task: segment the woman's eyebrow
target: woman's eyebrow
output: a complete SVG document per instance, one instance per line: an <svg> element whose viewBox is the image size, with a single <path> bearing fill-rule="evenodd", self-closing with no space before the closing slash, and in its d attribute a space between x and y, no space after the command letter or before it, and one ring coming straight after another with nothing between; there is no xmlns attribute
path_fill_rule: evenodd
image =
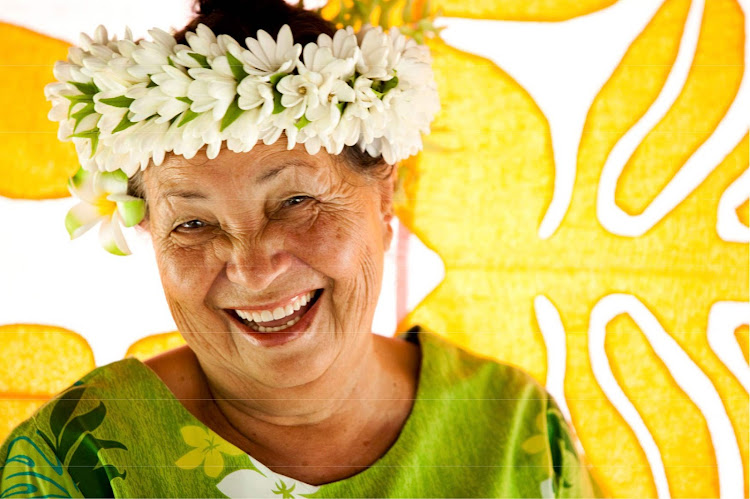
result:
<svg viewBox="0 0 750 499"><path fill-rule="evenodd" d="M200 192L196 191L187 191L177 188L172 188L164 193L162 197L167 198L177 197L187 199L209 199L206 195Z"/></svg>

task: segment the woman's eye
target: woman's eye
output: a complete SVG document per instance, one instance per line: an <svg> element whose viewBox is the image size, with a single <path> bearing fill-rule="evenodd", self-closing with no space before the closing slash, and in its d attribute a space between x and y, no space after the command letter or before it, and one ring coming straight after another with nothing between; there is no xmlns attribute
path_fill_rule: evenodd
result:
<svg viewBox="0 0 750 499"><path fill-rule="evenodd" d="M303 202L308 199L312 199L308 196L301 195L297 196L294 196L284 201L283 205L286 207L296 205L303 203Z"/></svg>
<svg viewBox="0 0 750 499"><path fill-rule="evenodd" d="M183 230L191 230L200 229L206 227L206 223L200 220L191 220L177 226L178 230L182 229Z"/></svg>

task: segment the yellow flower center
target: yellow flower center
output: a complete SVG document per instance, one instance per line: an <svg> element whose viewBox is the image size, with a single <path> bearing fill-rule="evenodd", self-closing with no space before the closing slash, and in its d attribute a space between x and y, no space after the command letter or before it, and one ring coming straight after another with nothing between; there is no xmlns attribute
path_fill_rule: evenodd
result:
<svg viewBox="0 0 750 499"><path fill-rule="evenodd" d="M117 208L117 204L114 202L106 199L106 195L101 195L95 200L94 205L99 215L104 216L111 216Z"/></svg>

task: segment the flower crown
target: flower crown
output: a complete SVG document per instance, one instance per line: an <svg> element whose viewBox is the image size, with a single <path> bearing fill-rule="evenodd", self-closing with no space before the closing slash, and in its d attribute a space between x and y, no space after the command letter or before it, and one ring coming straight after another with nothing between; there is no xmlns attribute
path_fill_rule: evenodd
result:
<svg viewBox="0 0 750 499"><path fill-rule="evenodd" d="M337 30L333 37L321 33L316 43L295 44L288 24L281 28L276 39L261 29L255 38L246 38L246 49L229 35L217 35L201 23L194 32L185 33L187 45L177 44L173 36L159 29L149 30L152 40L133 41L129 28L124 39L109 38L103 25L96 29L93 39L82 33L80 45L70 48L67 61L57 61L53 72L58 81L45 86L45 96L54 104L48 118L59 123L58 139L73 141L82 167L69 183L70 193L82 200L66 216L66 229L74 239L101 221L100 240L107 251L122 255L130 253L119 225L137 225L146 213L144 200L126 195L128 178L151 164L160 165L168 151L191 159L204 145L208 159L216 158L223 142L234 152L249 152L260 139L268 146L285 134L289 149L302 142L310 155L324 147L329 154L340 154L345 146L355 146L392 164L419 152L422 148L421 133L429 133L429 125L440 107L428 49L405 36L395 27L388 31L367 25L356 34L351 26Z"/></svg>

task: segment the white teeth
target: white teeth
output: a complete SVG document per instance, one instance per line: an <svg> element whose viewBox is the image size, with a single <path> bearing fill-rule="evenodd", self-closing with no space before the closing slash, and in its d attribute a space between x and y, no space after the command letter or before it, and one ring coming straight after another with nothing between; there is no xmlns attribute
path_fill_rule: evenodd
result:
<svg viewBox="0 0 750 499"><path fill-rule="evenodd" d="M274 310L250 311L235 310L239 317L249 322L258 323L281 319L287 316L291 315L302 307L309 303L314 295L314 291L296 298L289 304L283 307L278 307ZM261 326L257 326L262 331L270 331L275 328L264 328ZM287 326L278 326L282 329L293 324L287 323ZM298 318L290 322L298 320Z"/></svg>
<svg viewBox="0 0 750 499"><path fill-rule="evenodd" d="M302 317L300 316L293 319L288 322L284 325L275 327L266 327L260 326L256 324L251 324L252 328L260 332L277 332L285 329L297 323Z"/></svg>

